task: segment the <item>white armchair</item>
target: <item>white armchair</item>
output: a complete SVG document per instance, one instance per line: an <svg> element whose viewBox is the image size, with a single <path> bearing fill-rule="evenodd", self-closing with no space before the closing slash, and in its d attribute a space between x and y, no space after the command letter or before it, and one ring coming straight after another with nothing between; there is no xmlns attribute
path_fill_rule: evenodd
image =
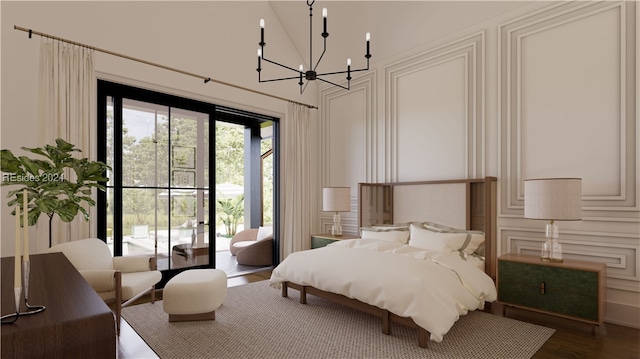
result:
<svg viewBox="0 0 640 359"><path fill-rule="evenodd" d="M155 258L146 256L113 257L106 243L97 238L90 238L59 244L51 247L48 252L62 252L105 302L115 303L116 328L119 335L120 327L121 308L129 304L150 291L153 303L155 300L155 286L161 279L161 273L157 270Z"/></svg>

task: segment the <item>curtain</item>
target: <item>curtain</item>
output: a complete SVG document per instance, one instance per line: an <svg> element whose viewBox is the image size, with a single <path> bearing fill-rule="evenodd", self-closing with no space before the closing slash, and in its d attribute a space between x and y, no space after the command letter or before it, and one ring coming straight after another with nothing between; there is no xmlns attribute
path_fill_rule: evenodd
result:
<svg viewBox="0 0 640 359"><path fill-rule="evenodd" d="M94 51L89 49L57 41L43 39L40 44L39 91L38 146L55 145L56 138L62 138L83 151L77 155L96 161L96 139L97 135L96 116L96 79L94 65ZM95 223L97 213L94 206L88 209L90 216L89 223L79 216L70 223L63 222L56 216L53 220L52 244L97 236L97 227ZM43 243L36 243L38 249L44 245L44 238L48 242L49 235L48 218L46 224L41 220L36 228L37 238L43 239Z"/></svg>
<svg viewBox="0 0 640 359"><path fill-rule="evenodd" d="M309 140L310 122L309 107L289 102L286 120L282 122L282 160L281 173L282 181L280 233L281 243L281 259L286 258L290 253L310 248L310 169Z"/></svg>

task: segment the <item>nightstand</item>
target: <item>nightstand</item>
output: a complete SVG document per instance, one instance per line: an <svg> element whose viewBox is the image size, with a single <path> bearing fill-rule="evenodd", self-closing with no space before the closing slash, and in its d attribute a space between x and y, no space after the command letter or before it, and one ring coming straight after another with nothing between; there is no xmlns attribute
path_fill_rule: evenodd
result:
<svg viewBox="0 0 640 359"><path fill-rule="evenodd" d="M606 264L585 261L565 260L561 263L547 262L541 261L539 257L514 254L506 254L498 258L497 284L498 294L498 301L503 305L503 315L505 315L507 306L515 307L566 318L593 325L591 332L595 333L595 326L602 324L606 302Z"/></svg>
<svg viewBox="0 0 640 359"><path fill-rule="evenodd" d="M357 239L361 237L350 235L334 236L328 233L321 234L311 234L311 249L321 248L333 242L340 240L353 239Z"/></svg>

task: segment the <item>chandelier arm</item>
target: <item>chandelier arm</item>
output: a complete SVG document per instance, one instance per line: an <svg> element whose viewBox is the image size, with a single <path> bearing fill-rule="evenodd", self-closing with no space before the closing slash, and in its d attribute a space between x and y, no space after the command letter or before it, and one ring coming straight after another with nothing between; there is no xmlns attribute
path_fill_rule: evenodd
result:
<svg viewBox="0 0 640 359"><path fill-rule="evenodd" d="M368 71L369 70L368 66L367 68L353 69L349 70L332 72L323 73L319 73L315 76L323 76L341 74L345 74L349 72L353 73L354 72Z"/></svg>
<svg viewBox="0 0 640 359"><path fill-rule="evenodd" d="M317 78L317 80L333 85L344 89L347 90L350 88L342 85L320 78Z"/></svg>
<svg viewBox="0 0 640 359"><path fill-rule="evenodd" d="M288 77L272 79L262 80L264 79L259 79L259 82L270 82L286 80L297 79L299 79L299 76L296 76L292 77Z"/></svg>
<svg viewBox="0 0 640 359"><path fill-rule="evenodd" d="M316 71L317 68L325 53L327 48L326 43L326 36L324 39L324 47L323 51L317 61L313 69L313 71ZM310 60L311 62L311 59Z"/></svg>
<svg viewBox="0 0 640 359"><path fill-rule="evenodd" d="M268 59L264 57L262 57L262 61L263 60L272 64L288 69L293 71L297 73L301 72L299 70L279 63Z"/></svg>
<svg viewBox="0 0 640 359"><path fill-rule="evenodd" d="M304 85L304 87L301 86L300 94L301 94L306 90L307 86L308 85L310 81L307 81Z"/></svg>

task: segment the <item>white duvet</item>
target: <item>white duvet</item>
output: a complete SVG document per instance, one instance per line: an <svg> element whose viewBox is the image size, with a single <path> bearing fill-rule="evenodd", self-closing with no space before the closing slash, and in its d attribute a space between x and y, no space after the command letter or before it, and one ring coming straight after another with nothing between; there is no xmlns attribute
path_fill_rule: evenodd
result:
<svg viewBox="0 0 640 359"><path fill-rule="evenodd" d="M496 300L497 295L495 286L491 278L473 264L462 260L457 252L446 254L419 249L396 242L367 239L337 241L326 247L293 253L273 270L270 282L273 287L280 288L282 282L287 281L339 294L388 310L397 315L411 318L421 327L431 333L430 339L439 342L461 316L471 310L482 309L485 303Z"/></svg>

